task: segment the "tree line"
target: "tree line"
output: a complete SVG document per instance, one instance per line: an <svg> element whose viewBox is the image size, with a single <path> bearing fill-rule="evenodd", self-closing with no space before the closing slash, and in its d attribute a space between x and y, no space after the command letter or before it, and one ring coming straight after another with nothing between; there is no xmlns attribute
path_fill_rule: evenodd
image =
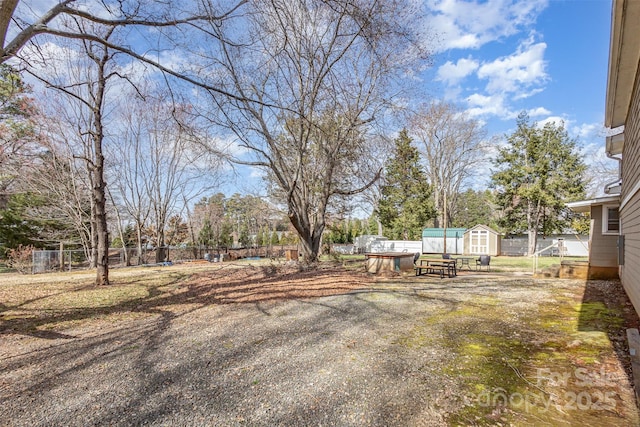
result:
<svg viewBox="0 0 640 427"><path fill-rule="evenodd" d="M114 105L136 99L149 100L144 83L162 88L159 109L169 109L170 118L157 124L162 127L147 140L151 155L164 167L142 173L161 174L168 170L180 175L185 165L203 165L206 155L215 161L229 161L261 169L270 184L270 196L278 200L298 235L305 262L316 262L327 216L335 207L335 201L360 193L378 179L378 170L364 168L367 138L406 85L403 76L424 66L430 51L416 32L420 6L407 1L344 2L335 0L273 1L195 1L126 0L113 3L65 0L42 12L18 0L0 1L0 61L17 64L21 72L45 85L58 101L50 104L67 123L56 117L49 125L57 130L50 144L76 143L66 168L82 168L87 177L90 224L86 230L96 264L96 284L108 284L107 246L109 242L108 205L113 185L106 175L114 166L111 148L133 148L118 141L122 136L135 135L143 123L124 123L114 118ZM163 196L163 201L153 206L130 206L138 222L148 213L158 223L166 221L172 203L187 204L172 192L175 181L166 174L153 189L137 183L126 188L134 199L144 192ZM168 136L190 148L175 158L163 142ZM228 140L238 150L228 150Z"/></svg>
<svg viewBox="0 0 640 427"><path fill-rule="evenodd" d="M457 132L450 134L439 125L434 126L430 134L423 126L418 133L403 129L395 140L395 151L387 162L375 213L380 221L384 235L394 239L419 240L424 227L472 227L478 224L488 225L505 234L527 234L529 242L529 254L534 253L538 236L571 231L581 233L588 231L587 219L580 215L571 213L565 203L585 199L587 186L586 167L577 146L577 141L569 136L563 123L550 122L542 126L531 122L525 112L516 119L516 130L492 146L497 148L497 155L490 159L484 152L487 147L479 135L461 148L452 145L464 140ZM478 191L468 188L464 191L459 190L466 178L480 178L479 174L473 170L483 166L489 178L487 189ZM458 113L457 119L453 121L461 129L468 131L478 124ZM449 170L457 171L450 176L446 175ZM440 172L435 171L436 163Z"/></svg>
<svg viewBox="0 0 640 427"><path fill-rule="evenodd" d="M145 233L158 248L170 240L168 224L179 216L188 218L196 201L214 191L228 165L244 165L259 169L263 173L265 197L286 216L298 239L305 263L317 261L323 236L332 219L341 218L358 200L376 210L379 231L385 214L397 229L407 226L392 215L405 201L395 201L385 208L378 202L393 195L388 184L396 172L384 162L393 151L387 129L401 122L408 128L408 137L419 141L430 206L425 215L439 224L449 223L464 186L473 175L485 137L483 127L447 104L435 102L421 106L399 122L395 116L416 84L406 77L428 64L430 49L420 31L421 5L407 1L346 2L335 0L208 1L123 0L113 4L83 0L64 0L41 12L18 0L0 0L0 55L8 91L0 156L4 203L1 221L13 222L1 239L20 229L61 237L73 232L94 261L97 284L109 284L107 252L114 235L124 241L127 228L135 233L139 245ZM47 88L30 100L20 75ZM213 222L209 224L211 240L218 239ZM10 103L19 102L19 112Z"/></svg>

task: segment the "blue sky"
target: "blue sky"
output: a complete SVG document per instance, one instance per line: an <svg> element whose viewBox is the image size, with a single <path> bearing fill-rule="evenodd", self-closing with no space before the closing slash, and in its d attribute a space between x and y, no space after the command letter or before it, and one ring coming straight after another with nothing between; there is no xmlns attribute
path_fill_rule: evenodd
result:
<svg viewBox="0 0 640 427"><path fill-rule="evenodd" d="M456 103L470 115L486 124L490 136L504 136L514 129L516 116L523 110L528 111L531 119L542 124L549 120L563 120L571 136L578 139L589 163L591 155L604 157L604 113L611 17L611 0L412 0L428 12L426 33L434 53L432 66L415 80L416 92L426 94L424 101L443 99ZM240 178L233 178L220 190L228 194L238 191L260 193L264 192L264 184L256 171L240 168ZM43 0L32 5L37 15L58 0Z"/></svg>
<svg viewBox="0 0 640 427"><path fill-rule="evenodd" d="M432 21L440 41L433 65L423 76L427 91L437 98L444 98L457 103L470 114L486 123L490 134L501 135L513 129L516 115L523 110L529 111L531 119L543 123L548 120L563 120L571 135L578 138L588 150L603 144L602 134L608 61L611 11L611 2L607 0L550 1L544 0L511 1L507 0L472 1L448 0L427 0L428 7L434 11Z"/></svg>
<svg viewBox="0 0 640 427"><path fill-rule="evenodd" d="M436 40L432 66L424 72L416 82L429 99L444 99L457 104L471 116L485 123L490 137L502 137L514 130L516 117L523 110L528 112L531 120L543 124L549 121L563 122L571 137L576 138L588 164L595 158L604 159L604 114L612 4L610 0L421 0L429 12L428 29ZM261 192L260 173L253 173L255 180L243 181L239 187L232 185L222 191L239 191ZM478 189L486 188L490 173L488 164L474 182ZM600 185L595 183L593 191L601 192Z"/></svg>

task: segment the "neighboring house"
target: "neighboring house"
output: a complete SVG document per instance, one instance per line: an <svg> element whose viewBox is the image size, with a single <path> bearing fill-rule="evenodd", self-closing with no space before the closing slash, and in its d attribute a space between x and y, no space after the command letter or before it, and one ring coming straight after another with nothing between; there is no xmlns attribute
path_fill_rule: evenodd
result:
<svg viewBox="0 0 640 427"><path fill-rule="evenodd" d="M501 254L501 238L498 232L485 225L476 225L464 233L464 255L486 255L497 256Z"/></svg>
<svg viewBox="0 0 640 427"><path fill-rule="evenodd" d="M594 200L589 209L596 218L592 218L592 241L591 249L596 255L590 258L601 257L601 253L608 251L611 256L616 255L620 279L637 312L640 313L640 76L639 72L640 46L640 0L613 0L611 39L605 115L605 126L617 135L606 138L606 151L608 156L620 160L620 182L614 182L605 189L611 197L602 201ZM609 235L612 240L600 240ZM597 228L598 219L603 226ZM612 242L613 238L616 242L615 250ZM603 208L597 208L601 201ZM601 233L607 229L610 233Z"/></svg>

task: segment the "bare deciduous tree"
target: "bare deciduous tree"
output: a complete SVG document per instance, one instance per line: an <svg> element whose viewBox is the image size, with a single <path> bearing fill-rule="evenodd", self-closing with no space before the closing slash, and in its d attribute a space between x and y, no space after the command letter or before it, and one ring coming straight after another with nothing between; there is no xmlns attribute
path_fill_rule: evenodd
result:
<svg viewBox="0 0 640 427"><path fill-rule="evenodd" d="M386 162L393 150L394 141L389 138L381 136L374 136L368 140L367 149L370 155L367 158L367 162L361 165L360 169L364 169L370 172L382 170L382 174L381 179L377 181L362 193L359 197L363 211L368 211L373 212L373 217L377 226L377 234L383 236L383 226L379 216L375 211L382 197L382 187L385 183L385 174L384 167Z"/></svg>
<svg viewBox="0 0 640 427"><path fill-rule="evenodd" d="M0 0L0 64L18 56L27 45L39 50L43 40L80 40L97 44L110 51L120 53L141 64L152 67L166 75L197 86L223 97L242 99L243 94L228 92L220 81L215 78L216 73L205 72L201 74L202 69L193 63L199 55L186 60L178 54L174 57L172 52L179 50L181 45L192 45L196 33L203 33L210 37L214 34L207 27L211 25L218 26L235 16L249 0L233 0L216 3L209 0L191 0L179 2L160 0L120 0L116 2L97 2L89 0L61 0L46 10L18 0ZM69 21L78 24L75 28L68 26ZM105 37L105 29L109 29L110 37Z"/></svg>
<svg viewBox="0 0 640 427"><path fill-rule="evenodd" d="M93 249L92 208L91 185L85 161L78 158L77 135L70 124L75 122L77 113L67 102L63 107L54 96L41 98L48 105L48 113L55 117L39 117L39 131L41 135L41 150L32 163L30 173L22 176L19 182L19 190L34 195L39 203L35 206L31 206L30 212L38 221L51 222L64 226L58 233L45 236L51 241L58 241L68 243L80 243L90 264L95 265Z"/></svg>
<svg viewBox="0 0 640 427"><path fill-rule="evenodd" d="M206 137L186 113L189 107L182 103L163 101L171 98L165 93L148 85L142 85L126 94L127 104L121 106L119 121L121 125L115 127L120 135L118 143L114 145L110 154L111 181L113 189L128 215L133 219L137 233L138 249L142 250L142 233L145 228L154 229L154 245L159 248L165 246L165 229L171 216L180 214L186 206L218 184L220 160L201 151L202 144L196 141ZM144 98L140 95L144 91Z"/></svg>
<svg viewBox="0 0 640 427"><path fill-rule="evenodd" d="M209 29L214 36L209 44L215 47L210 56L223 80L231 84L226 91L242 95L240 99L212 97L222 114L218 123L232 130L250 154L234 160L264 169L278 190L292 224L299 234L305 262L316 262L325 225L325 216L336 198L358 194L376 181L379 171L370 176L357 168L359 159L367 155L367 140L371 122L388 106L390 81L409 65L408 59L425 58L406 29L407 15L413 12L408 4L392 1L353 2L308 0L260 0L246 4L241 33L223 24Z"/></svg>
<svg viewBox="0 0 640 427"><path fill-rule="evenodd" d="M410 134L415 140L420 149L428 176L434 191L434 199L437 215L434 223L435 227L448 227L451 223L450 218L455 209L458 194L465 181L472 177L476 166L486 161L483 148L486 132L480 122L467 116L453 105L445 102L440 102L423 106L410 116L409 123ZM445 219L445 210L447 214Z"/></svg>
<svg viewBox="0 0 640 427"><path fill-rule="evenodd" d="M80 39L79 43L70 42L67 48L56 51L56 57L51 56L51 52L42 52L40 57L42 68L28 67L25 71L62 95L77 113L75 117L67 116L73 120L69 125L75 132L75 138L81 151L77 151L73 154L85 161L92 188L92 228L93 252L96 270L96 284L105 285L109 283L108 270L108 254L109 242L106 202L106 184L104 176L105 160L103 151L105 136L105 110L107 103L107 92L110 81L121 77L114 61L114 53L102 44ZM75 21L68 24L79 32L85 31L83 23ZM102 38L108 41L112 34L112 29L106 28Z"/></svg>

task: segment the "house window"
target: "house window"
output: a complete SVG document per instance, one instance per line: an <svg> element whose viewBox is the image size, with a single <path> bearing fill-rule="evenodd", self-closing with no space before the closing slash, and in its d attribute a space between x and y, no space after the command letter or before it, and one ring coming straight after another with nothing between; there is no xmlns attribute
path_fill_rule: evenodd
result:
<svg viewBox="0 0 640 427"><path fill-rule="evenodd" d="M603 225L602 230L603 234L613 234L618 235L620 230L619 209L617 205L603 205Z"/></svg>

